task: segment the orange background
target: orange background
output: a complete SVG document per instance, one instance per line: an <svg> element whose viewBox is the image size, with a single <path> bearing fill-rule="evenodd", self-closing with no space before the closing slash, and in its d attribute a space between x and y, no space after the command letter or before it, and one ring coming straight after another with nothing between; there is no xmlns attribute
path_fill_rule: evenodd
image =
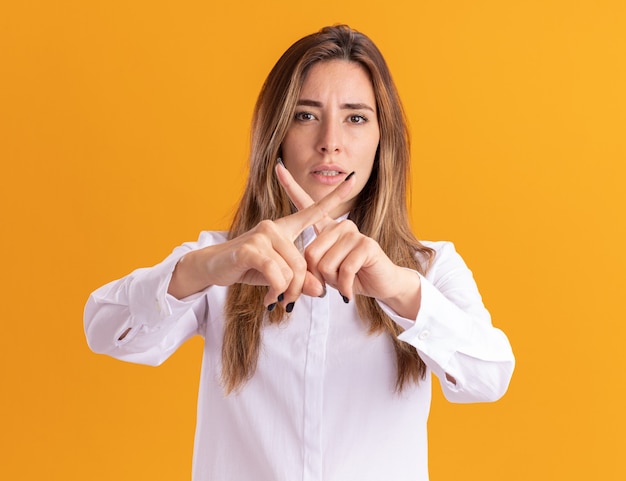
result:
<svg viewBox="0 0 626 481"><path fill-rule="evenodd" d="M0 429L0 479L117 480L189 480L202 341L192 340L159 369L127 364L90 353L82 331L82 308L91 290L138 267L155 264L177 244L195 238L201 229L225 228L242 189L251 112L262 81L282 51L296 39L327 24L343 22L368 33L386 55L402 95L413 132L414 173L412 215L420 238L453 240L474 272L495 324L509 334L518 363L509 392L499 403L487 405L451 405L436 390L430 423L431 479L436 480L626 479L623 460L625 421L624 373L626 236L624 183L626 170L626 4L622 0L448 1L383 2L379 0L298 2L124 1L5 1L0 8L0 111L2 302Z"/></svg>

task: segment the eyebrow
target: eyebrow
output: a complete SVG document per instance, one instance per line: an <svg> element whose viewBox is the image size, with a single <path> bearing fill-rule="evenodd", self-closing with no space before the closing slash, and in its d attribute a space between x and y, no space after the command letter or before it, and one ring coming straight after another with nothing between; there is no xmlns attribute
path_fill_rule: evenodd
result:
<svg viewBox="0 0 626 481"><path fill-rule="evenodd" d="M375 113L375 110L367 104L363 103L345 103L340 105L340 109L355 110L369 110ZM322 108L323 106L322 102L306 99L300 99L297 103L298 106L309 106L313 107Z"/></svg>

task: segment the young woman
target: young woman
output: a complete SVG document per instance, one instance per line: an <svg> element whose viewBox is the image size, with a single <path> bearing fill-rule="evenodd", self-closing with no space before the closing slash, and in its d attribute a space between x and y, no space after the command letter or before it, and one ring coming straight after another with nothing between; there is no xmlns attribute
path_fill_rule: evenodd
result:
<svg viewBox="0 0 626 481"><path fill-rule="evenodd" d="M193 472L195 480L428 480L426 422L431 398L431 371L438 377L445 396L452 402L494 401L505 394L515 363L507 337L492 325L470 272L450 242L419 242L411 232L405 203L410 160L407 130L402 107L384 59L369 38L345 26L335 26L300 39L285 52L270 73L258 98L253 118L249 176L244 195L229 232L202 232L197 242L183 244L159 265L136 271L93 292L85 309L85 330L91 349L123 360L158 365L191 336L202 335L205 341L201 378Z"/></svg>

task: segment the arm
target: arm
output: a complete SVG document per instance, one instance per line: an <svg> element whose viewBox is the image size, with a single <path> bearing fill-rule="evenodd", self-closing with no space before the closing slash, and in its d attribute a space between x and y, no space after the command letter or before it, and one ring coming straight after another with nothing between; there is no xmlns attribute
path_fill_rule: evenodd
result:
<svg viewBox="0 0 626 481"><path fill-rule="evenodd" d="M514 365L514 359L507 337L499 330L492 327L488 311L484 307L471 273L451 243L440 243L436 258L426 277L394 264L374 240L361 234L351 221L336 222L326 217L314 224L319 236L305 250L308 269L318 278L339 290L347 303L355 293L375 298L390 317L406 330L398 338L415 346L424 361L439 378L446 398L455 402L493 401L502 396L508 387ZM276 171L279 181L298 209L307 209L313 202L282 165L278 165Z"/></svg>
<svg viewBox="0 0 626 481"><path fill-rule="evenodd" d="M189 338L198 333L200 324L207 317L206 303L201 301L201 295L191 296L182 300L178 300L167 292L171 277L177 263L184 255L208 245L225 241L224 233L207 233L202 233L198 242L188 243L176 248L164 261L150 268L137 269L125 277L107 284L93 292L88 299L84 313L84 326L88 344L93 351L109 355L122 360L151 365L159 365Z"/></svg>
<svg viewBox="0 0 626 481"><path fill-rule="evenodd" d="M380 303L386 313L406 330L398 338L415 346L424 361L439 378L444 394L449 401L461 403L498 400L506 391L514 368L515 360L508 340L504 333L492 326L490 316L483 303L471 273L451 243L435 243L437 253L434 263L425 277L421 276L421 297L418 315L412 318L401 317L387 305Z"/></svg>
<svg viewBox="0 0 626 481"><path fill-rule="evenodd" d="M162 363L184 341L199 331L199 323L208 318L207 303L202 293L213 286L227 286L237 283L269 286L264 302L271 310L279 298L283 302L293 302L300 294L319 295L324 291L323 284L309 273L305 261L293 242L303 230L326 216L326 212L339 205L352 189L354 182L347 180L318 202L299 212L275 221L263 221L249 231L229 241L223 233L204 233L198 242L186 244L178 248L160 264L148 269L139 269L124 278L105 285L91 295L85 308L84 322L87 339L92 350L125 360L155 365ZM222 306L225 299L221 298L216 303Z"/></svg>

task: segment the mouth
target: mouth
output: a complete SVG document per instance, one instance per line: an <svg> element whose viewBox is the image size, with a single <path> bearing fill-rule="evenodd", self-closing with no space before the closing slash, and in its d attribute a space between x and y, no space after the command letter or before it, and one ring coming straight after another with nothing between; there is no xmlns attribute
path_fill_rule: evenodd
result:
<svg viewBox="0 0 626 481"><path fill-rule="evenodd" d="M341 171L335 170L317 170L312 172L315 174L327 177L332 177L340 175L345 175L345 173Z"/></svg>
<svg viewBox="0 0 626 481"><path fill-rule="evenodd" d="M311 174L320 184L330 186L334 186L341 182L345 178L347 174L346 172L337 168L337 166L330 166L322 168L315 167L311 172Z"/></svg>

